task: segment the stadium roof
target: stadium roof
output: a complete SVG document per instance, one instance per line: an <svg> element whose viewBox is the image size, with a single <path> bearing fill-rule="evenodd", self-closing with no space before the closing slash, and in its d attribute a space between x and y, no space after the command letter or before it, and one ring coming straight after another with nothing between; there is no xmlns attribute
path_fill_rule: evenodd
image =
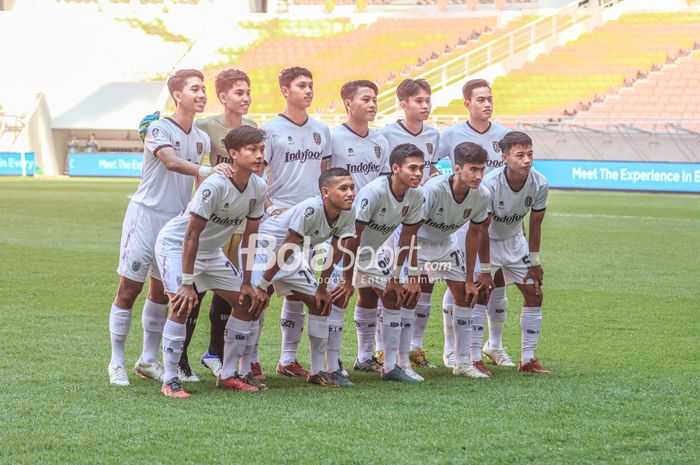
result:
<svg viewBox="0 0 700 465"><path fill-rule="evenodd" d="M143 116L161 108L167 95L167 89L163 81L153 82L114 82L105 84L64 112L54 117L52 123L52 129L107 129L124 130L135 129Z"/></svg>

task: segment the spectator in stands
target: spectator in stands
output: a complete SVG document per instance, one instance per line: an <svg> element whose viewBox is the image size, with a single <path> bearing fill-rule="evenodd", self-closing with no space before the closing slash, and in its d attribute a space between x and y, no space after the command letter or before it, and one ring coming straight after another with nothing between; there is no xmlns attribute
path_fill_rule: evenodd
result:
<svg viewBox="0 0 700 465"><path fill-rule="evenodd" d="M86 153L95 153L99 152L99 144L94 133L90 133L89 138L86 144Z"/></svg>
<svg viewBox="0 0 700 465"><path fill-rule="evenodd" d="M75 134L71 133L68 140L67 144L68 148L68 154L72 154L78 152L79 146L79 142Z"/></svg>

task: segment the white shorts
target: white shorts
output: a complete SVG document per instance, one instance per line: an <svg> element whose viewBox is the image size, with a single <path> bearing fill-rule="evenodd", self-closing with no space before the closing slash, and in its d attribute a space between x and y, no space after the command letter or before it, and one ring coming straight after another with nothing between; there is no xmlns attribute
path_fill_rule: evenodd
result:
<svg viewBox="0 0 700 465"><path fill-rule="evenodd" d="M214 289L236 292L240 292L243 277L221 250L219 256L212 258L195 259L193 274L194 282L197 292L202 292ZM163 254L156 250L156 256L158 267L165 291L175 294L181 285L182 275L182 256L174 254Z"/></svg>
<svg viewBox="0 0 700 465"><path fill-rule="evenodd" d="M315 296L318 286L314 272L310 269L308 258L299 252L289 257L287 264L278 271L271 281L277 294L281 296L286 296L291 294L295 291L302 294ZM251 280L254 287L261 282L264 272L267 268L268 259L268 255L264 254L256 254Z"/></svg>
<svg viewBox="0 0 700 465"><path fill-rule="evenodd" d="M392 265L389 257L386 257L381 247L375 254L362 254L358 257L353 276L353 286L358 289L365 288L376 288L380 290L384 290L388 279L392 273Z"/></svg>
<svg viewBox="0 0 700 465"><path fill-rule="evenodd" d="M134 202L130 202L124 218L120 246L120 257L117 272L120 276L142 283L146 280L148 274L155 278L160 280L155 257L155 245L158 234L164 225L176 215L158 212Z"/></svg>
<svg viewBox="0 0 700 465"><path fill-rule="evenodd" d="M469 226L469 221L466 223L456 231L455 231L454 235L456 242L456 246L461 250L463 255L466 256L465 244L466 240L466 236Z"/></svg>
<svg viewBox="0 0 700 465"><path fill-rule="evenodd" d="M463 252L454 236L452 236L440 242L429 242L419 241L418 262L418 266L422 274L427 274L431 283L439 280L448 280L462 282L466 281L466 274L465 257Z"/></svg>
<svg viewBox="0 0 700 465"><path fill-rule="evenodd" d="M503 240L490 239L490 261L492 269L492 277L498 269L502 269L506 285L516 283L525 284L524 279L530 267L529 248L528 243L523 234L517 234L516 236Z"/></svg>

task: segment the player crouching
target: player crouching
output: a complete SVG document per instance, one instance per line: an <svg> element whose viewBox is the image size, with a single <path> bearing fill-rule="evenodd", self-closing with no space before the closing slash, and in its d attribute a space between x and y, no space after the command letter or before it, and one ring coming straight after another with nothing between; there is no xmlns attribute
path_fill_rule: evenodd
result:
<svg viewBox="0 0 700 465"><path fill-rule="evenodd" d="M477 253L481 239L489 243L486 229L490 196L489 191L480 185L488 156L486 151L479 145L469 142L463 142L456 146L454 152L454 174L430 178L423 187L425 222L418 232L418 267L424 274L422 280L423 292L432 293L433 282L438 279L444 279L454 298L453 322L456 348L456 363L453 369L455 375L476 378L490 377L490 372L478 366L484 362L470 362L470 352L481 355L481 339L474 341L472 337L472 309L478 293L477 287L485 287L487 293L492 283L490 275L482 276L478 285L472 281ZM459 244L455 232L470 221L464 244Z"/></svg>
<svg viewBox="0 0 700 465"><path fill-rule="evenodd" d="M315 196L300 203L277 216L271 217L261 225L258 253L255 258L254 283L261 292L271 291L271 284L278 295L304 303L309 310L308 333L311 351L311 366L307 379L307 383L325 386L353 386L338 370L333 373L324 370L329 334L329 318L331 301L335 299L347 300L350 296L343 294L346 290L351 293L352 289L336 288L331 295L326 288L334 266L340 259L342 255L339 245L355 233L354 186L351 175L345 168L332 168L319 175L320 196ZM309 249L331 239L328 255L330 262L326 261L318 284L307 257ZM301 336L301 327L291 326L297 336L290 342L298 344ZM285 320L282 324L297 325L294 320Z"/></svg>
<svg viewBox="0 0 700 465"><path fill-rule="evenodd" d="M238 362L246 347L253 323L268 302L268 295L251 286L251 271L245 271L241 274L226 257L221 249L229 239L235 227L247 219L246 227L243 236L243 244L247 244L256 233L263 214L266 189L263 179L250 175L259 170L263 161L264 131L243 126L229 132L225 139L225 146L233 160L234 172L231 179L219 174L208 177L199 187L184 212L167 223L159 233L155 249L159 271L171 305L170 316L163 329L164 383L161 390L165 396L179 398L191 397L181 386L177 370L186 336L185 321L197 302L197 291L211 290L224 299L233 307L225 332L223 368L217 382L218 387L255 392L259 391L261 387L241 378L237 371Z"/></svg>
<svg viewBox="0 0 700 465"><path fill-rule="evenodd" d="M489 173L482 183L492 194L490 209L491 215L489 228L490 250L479 250L480 262L490 263L489 270L482 267L481 271L489 271L493 274L496 290L501 290L507 284L514 283L523 295L524 301L521 316L522 352L517 371L541 374L551 374L533 357L540 333L543 300L542 285L543 271L539 256L542 224L547 204L548 184L543 175L532 169L533 157L533 140L523 132L511 131L499 143L506 165ZM530 212L528 241L523 234L522 220ZM495 360L492 352L502 348L486 346L483 353ZM486 301L480 296L481 311Z"/></svg>

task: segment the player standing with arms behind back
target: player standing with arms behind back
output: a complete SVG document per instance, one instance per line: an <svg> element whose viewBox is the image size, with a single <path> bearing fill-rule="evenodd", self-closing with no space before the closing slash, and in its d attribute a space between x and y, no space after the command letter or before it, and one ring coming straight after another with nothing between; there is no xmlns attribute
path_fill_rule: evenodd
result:
<svg viewBox="0 0 700 465"><path fill-rule="evenodd" d="M489 82L483 79L473 79L466 82L462 88L464 104L469 114L467 121L448 128L442 132L437 154L439 158L449 157L454 167L454 150L461 142L471 142L482 146L488 153L485 174L496 168L503 166L503 161L498 143L511 130L490 120L493 115L494 103L492 91ZM489 344L495 349L491 352L497 364L504 366L514 366L502 345L502 331L507 313L507 299L505 293L501 294L502 288L492 293L488 304ZM455 300L448 288L443 298L443 320L445 339L443 358L445 365L454 368L454 334L452 313ZM476 331L471 335L476 339L483 338L486 316L480 309L473 309L474 327ZM457 232L461 244L466 233L466 226ZM479 353L472 361L477 363L482 359Z"/></svg>
<svg viewBox="0 0 700 465"><path fill-rule="evenodd" d="M330 132L327 126L321 122L309 117L307 111L313 100L313 77L309 70L299 67L283 69L279 76L279 86L286 103L285 111L274 118L261 128L268 134L265 149L269 200L266 204L267 216L279 215L287 209L318 194L316 181L320 177L322 160L330 156ZM308 378L308 373L298 362L296 356L305 320L304 303L293 296L288 296L283 302L280 320L282 335L282 348L277 373L287 376Z"/></svg>
<svg viewBox="0 0 700 465"><path fill-rule="evenodd" d="M429 177L439 173L435 166L439 159L437 155L437 149L439 145L440 135L438 131L425 123L431 113L431 89L429 83L423 79L406 79L398 86L396 91L400 105L404 112L404 119L395 122L377 131L388 140L390 149L405 143L410 143L415 145L423 151L425 156L425 164L421 184L425 184ZM410 359L415 366L434 368L427 358L423 345L424 334L427 326L431 308L432 286L421 285L421 295L415 310L416 320L413 326L413 334L410 344Z"/></svg>
<svg viewBox="0 0 700 465"><path fill-rule="evenodd" d="M543 300L542 285L543 271L540 261L541 228L547 204L548 188L547 180L533 168L533 144L531 138L523 132L511 131L499 143L506 165L488 174L481 183L491 192L491 215L489 228L490 250L479 249L479 258L482 263L490 263L491 272L494 276L495 289L504 290L506 284L515 283L525 299L521 315L522 351L518 371L545 374L551 373L542 367L534 355L540 332ZM523 218L530 212L528 241L523 234ZM475 307L485 308L483 298Z"/></svg>

